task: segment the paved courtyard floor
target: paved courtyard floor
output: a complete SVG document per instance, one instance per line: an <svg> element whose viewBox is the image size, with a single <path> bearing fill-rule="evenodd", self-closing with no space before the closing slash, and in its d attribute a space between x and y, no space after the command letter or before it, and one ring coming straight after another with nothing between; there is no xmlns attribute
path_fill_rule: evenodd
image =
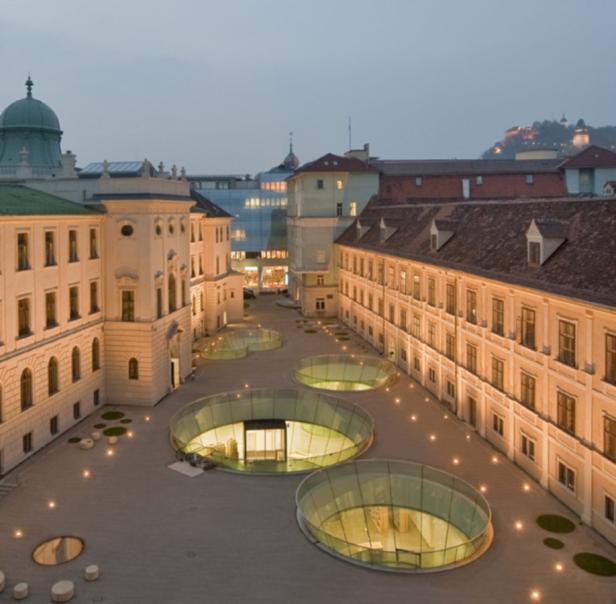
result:
<svg viewBox="0 0 616 604"><path fill-rule="evenodd" d="M252 303L247 321L283 331L284 347L231 361L199 361L196 377L152 409L121 407L132 421L133 438L122 437L110 457L103 442L87 452L66 441L70 436L87 436L108 406L87 419L8 476L21 486L0 501L0 565L10 584L26 580L31 586L30 602L49 602L49 587L60 578L74 580L78 592L73 602L190 604L195 603L371 603L379 602L440 603L530 603L531 590L538 590L541 603L616 603L615 580L588 575L573 564L572 555L585 550L616 558L616 550L588 527L578 525L573 533L560 537L567 546L559 551L546 548L541 541L549 535L534 523L540 513L559 513L578 521L566 508L458 420L404 374L388 392L335 393L366 408L376 421L376 439L364 457L408 459L451 471L475 485L487 485L486 496L492 507L495 536L492 546L480 559L465 567L437 574L403 575L366 570L331 557L310 543L296 526L294 495L302 476L247 476L214 470L192 479L166 468L175 458L167 436L170 416L196 397L244 387L294 387L291 371L295 359L314 354L341 351L342 345L322 331L310 335L295 327L296 311L276 306L272 297ZM30 559L33 548L43 539L58 535L80 535L86 542L84 555L59 567L39 567ZM87 584L81 579L83 568L92 562L101 566L101 580ZM358 352L367 346L354 337L345 344L350 352ZM0 594L0 602L12 601L9 588ZM21 539L14 538L16 528L24 532ZM564 565L562 573L554 570L557 563ZM92 474L87 479L81 475L85 468ZM47 508L50 500L57 502L54 509Z"/></svg>

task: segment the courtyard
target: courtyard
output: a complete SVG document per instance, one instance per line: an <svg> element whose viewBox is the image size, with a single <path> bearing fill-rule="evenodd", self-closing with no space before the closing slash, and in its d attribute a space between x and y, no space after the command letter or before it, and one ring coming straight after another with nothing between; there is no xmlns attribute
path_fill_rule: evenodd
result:
<svg viewBox="0 0 616 604"><path fill-rule="evenodd" d="M14 471L8 478L20 486L0 500L0 569L6 574L8 587L22 580L30 583L30 602L48 602L50 585L64 578L75 582L77 593L74 601L113 603L160 602L180 604L196 602L330 603L387 601L476 603L573 602L614 603L616 595L613 578L593 576L575 566L572 556L579 552L592 552L615 559L616 551L595 532L579 523L573 514L403 373L394 384L377 390L337 392L335 396L360 406L375 419L375 439L362 458L399 459L428 465L452 473L481 490L492 509L494 540L487 552L467 566L435 574L402 575L368 570L328 555L308 541L296 523L295 492L304 475L254 475L212 470L191 478L167 468L176 458L169 439L169 422L176 412L197 398L245 388L308 388L293 381L293 367L301 358L345 352L379 356L355 336L341 343L332 330L325 331L322 325L297 326L298 313L276 305L273 297L262 297L248 307L246 325L281 331L282 347L231 360L199 360L195 377L152 409L108 406L99 410ZM77 559L59 566L36 566L31 553L42 540L63 535L79 536L85 543L84 551ZM70 437L87 437L109 409L123 411L131 435L120 436L118 444L109 448L103 439L88 451L67 442ZM559 537L566 545L562 550L547 549L542 540L552 535L534 522L540 514L560 514L575 521L575 531ZM83 568L90 563L100 565L101 577L97 582L83 582ZM12 601L9 587L0 594L0 602Z"/></svg>

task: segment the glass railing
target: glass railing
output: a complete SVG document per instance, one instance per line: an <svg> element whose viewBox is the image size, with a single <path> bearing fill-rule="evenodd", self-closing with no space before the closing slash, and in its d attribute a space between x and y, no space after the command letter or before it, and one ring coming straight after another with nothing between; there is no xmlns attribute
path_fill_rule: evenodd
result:
<svg viewBox="0 0 616 604"><path fill-rule="evenodd" d="M242 329L226 333L226 334L219 336L205 346L202 353L205 358L213 360L222 360L242 358L246 356L251 352L257 352L275 349L280 347L282 343L280 332L270 329L256 328L254 329Z"/></svg>

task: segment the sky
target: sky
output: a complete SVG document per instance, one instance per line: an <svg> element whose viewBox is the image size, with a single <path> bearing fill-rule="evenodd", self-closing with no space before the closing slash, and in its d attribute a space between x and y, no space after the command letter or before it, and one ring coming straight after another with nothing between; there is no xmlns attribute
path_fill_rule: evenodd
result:
<svg viewBox="0 0 616 604"><path fill-rule="evenodd" d="M0 108L23 96L28 72L34 81L34 96L48 103L58 115L64 132L62 147L74 151L81 167L91 161L148 159L186 167L188 173L254 173L279 164L288 151L289 132L293 131L294 149L303 163L329 152L342 153L349 148L348 120L351 116L353 148L369 142L371 154L383 158L477 158L510 126L566 116L572 121L582 117L592 126L616 124L616 79L614 75L616 4L613 0L297 0L106 0L99 2L76 0L0 0Z"/></svg>

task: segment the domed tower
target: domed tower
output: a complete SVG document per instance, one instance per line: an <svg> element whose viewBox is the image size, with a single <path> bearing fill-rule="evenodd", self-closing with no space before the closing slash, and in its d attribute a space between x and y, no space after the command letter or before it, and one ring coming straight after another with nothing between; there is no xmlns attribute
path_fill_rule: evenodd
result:
<svg viewBox="0 0 616 604"><path fill-rule="evenodd" d="M293 146L292 133L290 133L289 152L285 158L283 162L283 167L289 170L294 171L300 166L299 158L294 154L293 150Z"/></svg>
<svg viewBox="0 0 616 604"><path fill-rule="evenodd" d="M583 119L580 118L577 123L575 128L574 133L572 140L572 145L578 148L584 147L589 145L590 143L589 131Z"/></svg>
<svg viewBox="0 0 616 604"><path fill-rule="evenodd" d="M53 171L62 167L62 155L60 143L62 134L59 121L55 113L48 105L32 96L33 82L29 76L25 84L27 89L26 97L10 104L0 115L0 167L13 167L27 165L40 172Z"/></svg>

